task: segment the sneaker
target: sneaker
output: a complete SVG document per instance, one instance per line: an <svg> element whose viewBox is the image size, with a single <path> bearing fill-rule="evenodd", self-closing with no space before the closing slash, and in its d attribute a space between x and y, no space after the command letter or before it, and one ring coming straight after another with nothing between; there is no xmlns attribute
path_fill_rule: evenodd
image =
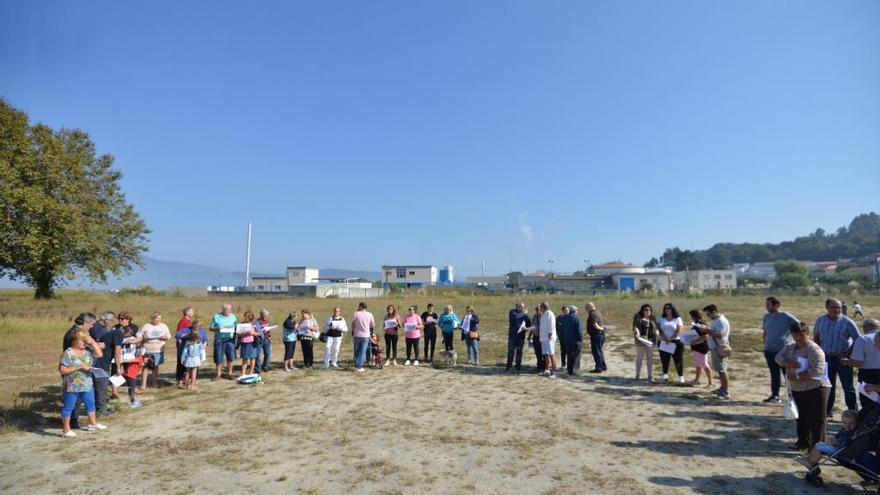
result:
<svg viewBox="0 0 880 495"><path fill-rule="evenodd" d="M338 364L334 362L334 363L331 364L331 366L335 368L339 368Z"/></svg>
<svg viewBox="0 0 880 495"><path fill-rule="evenodd" d="M547 374L548 378L552 379L556 377L555 373L551 372L548 375Z"/></svg>
<svg viewBox="0 0 880 495"><path fill-rule="evenodd" d="M552 376L552 372L548 370L545 370L543 373L543 375L548 377L551 376Z"/></svg>
<svg viewBox="0 0 880 495"><path fill-rule="evenodd" d="M74 430L70 430L64 433L63 432L63 437L68 438L73 438L77 436L76 432L72 431Z"/></svg>
<svg viewBox="0 0 880 495"><path fill-rule="evenodd" d="M93 431L106 430L107 426L98 423L94 425L88 425L83 428L84 431L89 431L89 432Z"/></svg>
<svg viewBox="0 0 880 495"><path fill-rule="evenodd" d="M678 381L678 383L683 384L685 383L685 380L683 376L679 376Z"/></svg>
<svg viewBox="0 0 880 495"><path fill-rule="evenodd" d="M363 368L357 368L355 371L359 373L361 373L365 371L365 369Z"/></svg>
<svg viewBox="0 0 880 495"><path fill-rule="evenodd" d="M602 370L600 369L592 369L594 370L590 370L589 373L597 374L602 372Z"/></svg>
<svg viewBox="0 0 880 495"><path fill-rule="evenodd" d="M667 374L663 374L660 379L661 382L667 382L668 380L668 376Z"/></svg>
<svg viewBox="0 0 880 495"><path fill-rule="evenodd" d="M778 403L782 402L779 396L771 396L766 399L763 400L764 403Z"/></svg>
<svg viewBox="0 0 880 495"><path fill-rule="evenodd" d="M419 362L420 361L416 360L413 362L413 366L419 366Z"/></svg>
<svg viewBox="0 0 880 495"><path fill-rule="evenodd" d="M109 409L102 409L104 410L99 410L95 413L100 416L111 416L116 414L116 411Z"/></svg>
<svg viewBox="0 0 880 495"><path fill-rule="evenodd" d="M720 400L729 400L730 398L729 394L725 391L726 392L719 393L716 397Z"/></svg>
<svg viewBox="0 0 880 495"><path fill-rule="evenodd" d="M135 401L130 403L130 408L134 409L139 408L143 405L139 400L135 400Z"/></svg>
<svg viewBox="0 0 880 495"><path fill-rule="evenodd" d="M407 359L404 363L404 366L410 366L411 364L410 360Z"/></svg>
<svg viewBox="0 0 880 495"><path fill-rule="evenodd" d="M398 364L396 360L397 359L393 359L392 362L393 366L397 366Z"/></svg>

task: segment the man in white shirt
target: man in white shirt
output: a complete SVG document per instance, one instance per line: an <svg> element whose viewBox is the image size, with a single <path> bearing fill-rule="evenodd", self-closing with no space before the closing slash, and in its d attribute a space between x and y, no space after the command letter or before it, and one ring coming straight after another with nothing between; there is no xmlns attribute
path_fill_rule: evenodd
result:
<svg viewBox="0 0 880 495"><path fill-rule="evenodd" d="M555 344L557 340L556 327L556 319L554 313L550 310L547 302L542 302L540 306L543 312L540 318L539 329L542 352L545 362L545 368L544 375L552 378L556 369L555 350Z"/></svg>
<svg viewBox="0 0 880 495"><path fill-rule="evenodd" d="M719 374L721 382L721 387L715 393L718 398L724 400L729 400L729 380L727 370L728 365L729 353L721 350L729 351L729 347L730 325L725 316L721 314L715 304L710 304L702 309L712 321L708 332L709 336L707 341L712 361L712 366Z"/></svg>

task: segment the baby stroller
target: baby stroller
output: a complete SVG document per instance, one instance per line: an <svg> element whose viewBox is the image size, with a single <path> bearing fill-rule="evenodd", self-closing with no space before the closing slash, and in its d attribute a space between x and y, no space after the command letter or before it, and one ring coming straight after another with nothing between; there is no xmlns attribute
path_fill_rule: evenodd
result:
<svg viewBox="0 0 880 495"><path fill-rule="evenodd" d="M830 455L825 457L808 471L803 479L817 488L823 486L824 482L821 476L821 465L838 465L854 471L867 482L880 482L880 465L876 454L880 437L880 405L875 403L862 410L859 415L861 419L853 437L850 441ZM880 494L880 487L877 492Z"/></svg>
<svg viewBox="0 0 880 495"><path fill-rule="evenodd" d="M377 367L382 370L384 361L382 355L382 349L379 343L378 337L375 333L371 333L370 338L370 367Z"/></svg>

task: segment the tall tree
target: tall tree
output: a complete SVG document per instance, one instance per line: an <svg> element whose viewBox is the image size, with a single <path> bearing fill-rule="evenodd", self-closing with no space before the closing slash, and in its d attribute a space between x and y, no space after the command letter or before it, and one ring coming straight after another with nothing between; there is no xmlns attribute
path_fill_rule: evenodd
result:
<svg viewBox="0 0 880 495"><path fill-rule="evenodd" d="M120 186L121 173L112 167L114 158L108 154L97 155L94 145L85 132L74 129L54 130L42 124L31 126L25 113L0 100L0 217L0 274L26 283L34 288L36 298L51 298L55 287L78 274L84 275L94 282L104 283L109 273L120 275L137 266L143 266L141 255L147 248L147 236L150 232L138 214L126 200Z"/></svg>

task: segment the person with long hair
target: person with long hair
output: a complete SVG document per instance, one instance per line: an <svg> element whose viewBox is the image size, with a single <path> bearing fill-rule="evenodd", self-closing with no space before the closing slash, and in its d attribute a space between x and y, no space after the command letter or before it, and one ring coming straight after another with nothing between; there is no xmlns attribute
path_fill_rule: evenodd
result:
<svg viewBox="0 0 880 495"><path fill-rule="evenodd" d="M709 328L699 310L694 309L689 311L689 315L692 320L691 329L699 336L690 342L690 346L694 363L696 369L693 384L697 386L700 382L702 372L705 372L707 379L707 387L713 386L712 374L712 370L709 364L708 359L709 349L707 336Z"/></svg>
<svg viewBox="0 0 880 495"><path fill-rule="evenodd" d="M633 318L633 333L636 353L635 360L635 379L639 380L641 376L642 363L645 361L648 381L653 381L653 350L656 346L658 342L658 326L653 313L653 307L649 304L643 304ZM649 346L644 341L650 342Z"/></svg>
<svg viewBox="0 0 880 495"><path fill-rule="evenodd" d="M468 356L468 363L474 365L479 365L480 349L479 350L480 338L478 328L480 320L479 316L475 312L473 306L469 305L466 308L466 313L462 320L461 326L462 330L462 340L465 340Z"/></svg>
<svg viewBox="0 0 880 495"><path fill-rule="evenodd" d="M312 368L314 363L314 341L318 336L319 326L316 320L308 309L301 309L301 318L298 324L297 329L298 336L303 355L303 366L308 369Z"/></svg>
<svg viewBox="0 0 880 495"><path fill-rule="evenodd" d="M660 330L659 337L661 344L660 355L663 373L661 377L662 382L668 381L668 375L670 359L674 361L675 367L679 377L679 383L684 383L683 366L683 352L684 346L680 339L680 335L683 329L684 323L673 303L666 303L663 308L663 312L658 321L658 325ZM674 346L674 350L671 351L662 349L663 343Z"/></svg>
<svg viewBox="0 0 880 495"><path fill-rule="evenodd" d="M386 358L384 366L391 364L397 366L396 356L397 352L398 332L402 325L395 305L390 303L386 308L386 314L383 322L384 334L386 346Z"/></svg>
<svg viewBox="0 0 880 495"><path fill-rule="evenodd" d="M259 352L258 341L259 333L255 326L255 316L253 312L249 310L243 314L244 324L250 325L250 328L243 333L237 335L239 342L241 362L241 376L255 373L256 365L256 358Z"/></svg>
<svg viewBox="0 0 880 495"><path fill-rule="evenodd" d="M404 321L404 328L406 348L406 360L404 365L408 366L410 365L419 366L419 344L423 327L422 318L418 315L416 306L409 306L407 315ZM414 350L414 354L410 353Z"/></svg>
<svg viewBox="0 0 880 495"><path fill-rule="evenodd" d="M343 337L343 333L348 330L345 318L343 317L341 308L337 306L333 311L333 315L327 319L325 326L326 338L327 339L324 347L323 368L333 367L338 368L338 356Z"/></svg>

